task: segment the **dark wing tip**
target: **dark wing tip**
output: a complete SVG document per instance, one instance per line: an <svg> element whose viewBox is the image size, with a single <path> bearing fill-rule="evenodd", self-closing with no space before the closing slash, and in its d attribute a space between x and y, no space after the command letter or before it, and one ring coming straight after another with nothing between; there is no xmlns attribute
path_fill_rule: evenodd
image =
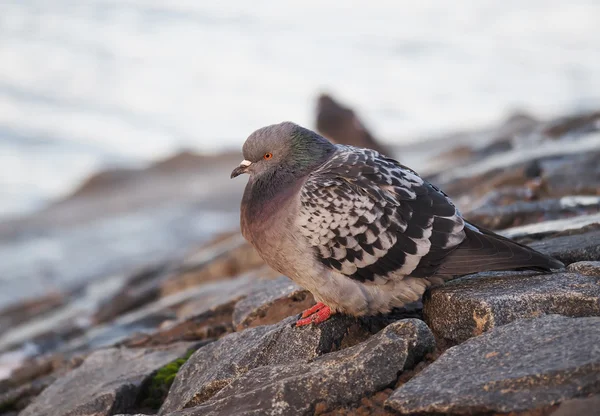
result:
<svg viewBox="0 0 600 416"><path fill-rule="evenodd" d="M455 275L461 275L485 271L516 270L525 270L548 271L564 268L564 264L558 260L524 245L479 227L473 229L465 226L466 238L460 246L444 260L439 270L440 274Z"/></svg>

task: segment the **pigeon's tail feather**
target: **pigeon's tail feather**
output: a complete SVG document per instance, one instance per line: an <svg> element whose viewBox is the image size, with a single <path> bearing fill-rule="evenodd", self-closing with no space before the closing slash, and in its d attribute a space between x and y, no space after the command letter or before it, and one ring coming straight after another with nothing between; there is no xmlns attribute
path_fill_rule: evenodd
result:
<svg viewBox="0 0 600 416"><path fill-rule="evenodd" d="M463 229L466 235L465 239L456 249L446 256L438 270L438 274L445 275L459 275L484 271L513 270L525 270L548 271L565 267L561 262L551 257L538 252L526 246L484 229L469 225Z"/></svg>

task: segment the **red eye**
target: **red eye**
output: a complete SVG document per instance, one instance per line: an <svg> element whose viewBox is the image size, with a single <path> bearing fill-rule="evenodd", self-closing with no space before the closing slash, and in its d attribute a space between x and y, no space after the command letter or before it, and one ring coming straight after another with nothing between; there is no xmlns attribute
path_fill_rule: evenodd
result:
<svg viewBox="0 0 600 416"><path fill-rule="evenodd" d="M271 153L267 153L262 157L266 160L268 160L272 158L273 156L273 154Z"/></svg>

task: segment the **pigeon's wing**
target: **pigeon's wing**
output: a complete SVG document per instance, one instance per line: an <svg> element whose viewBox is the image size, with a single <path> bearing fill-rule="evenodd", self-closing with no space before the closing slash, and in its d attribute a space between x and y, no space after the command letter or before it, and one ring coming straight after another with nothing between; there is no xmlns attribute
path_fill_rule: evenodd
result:
<svg viewBox="0 0 600 416"><path fill-rule="evenodd" d="M460 213L444 193L418 176L415 172L374 151L338 145L338 150L331 159L308 177L301 191L301 206L298 218L301 232L313 248L317 259L325 265L353 279L380 284L403 276L426 277L436 275L444 278L487 270L503 270L518 269L549 270L563 267L561 262L527 247L464 221Z"/></svg>
<svg viewBox="0 0 600 416"><path fill-rule="evenodd" d="M406 275L429 276L435 272L445 257L465 239L464 222L458 211L445 194L419 177L415 172L372 150L354 148L350 146L339 146L335 155L308 177L301 190L301 206L298 219L301 232L308 240L318 260L327 266L349 277L363 282L384 283L392 278Z"/></svg>

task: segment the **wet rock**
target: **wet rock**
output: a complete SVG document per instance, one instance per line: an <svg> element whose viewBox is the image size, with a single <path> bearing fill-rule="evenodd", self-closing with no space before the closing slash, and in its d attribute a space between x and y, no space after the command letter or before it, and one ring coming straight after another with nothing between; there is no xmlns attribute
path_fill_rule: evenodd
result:
<svg viewBox="0 0 600 416"><path fill-rule="evenodd" d="M583 261L600 261L600 229L593 229L590 231L582 234L561 236L534 242L528 245L534 249L558 259L566 265L576 262Z"/></svg>
<svg viewBox="0 0 600 416"><path fill-rule="evenodd" d="M81 366L56 381L42 392L20 415L25 416L35 416L43 414L48 416L77 415L91 415L98 416L125 413L133 407L144 382L149 378L152 373L172 361L184 355L191 344L175 344L167 348L153 349L140 349L112 348L98 351L90 355Z"/></svg>
<svg viewBox="0 0 600 416"><path fill-rule="evenodd" d="M541 408L575 398L600 393L599 375L600 371L600 351L597 347L600 336L600 317L570 318L554 315L535 319L522 320L500 327L448 350L437 360L412 379L395 391L386 402L387 406L404 415L421 414L467 415L516 412Z"/></svg>
<svg viewBox="0 0 600 416"><path fill-rule="evenodd" d="M373 149L387 155L391 155L388 149L375 139L360 120L352 109L346 108L327 94L323 94L318 97L317 104L316 126L318 131L324 136L334 143L351 145Z"/></svg>
<svg viewBox="0 0 600 416"><path fill-rule="evenodd" d="M260 282L254 290L243 299L236 304L233 314L233 324L238 331L248 327L272 324L280 321L284 318L297 314L311 307L315 302L313 297L310 293L294 283L288 277L281 276L275 280Z"/></svg>
<svg viewBox="0 0 600 416"><path fill-rule="evenodd" d="M507 205L499 206L495 204L487 204L478 208L465 213L465 217L473 223L488 229L501 229L521 225L575 216L600 212L600 197L592 196L573 196L556 199L548 199L540 201L520 201Z"/></svg>
<svg viewBox="0 0 600 416"><path fill-rule="evenodd" d="M297 362L263 366L250 370L217 393L212 399L202 405L176 414L189 416L204 415L262 415L273 414L312 415L318 402L321 410L341 404L358 402L363 396L376 392L395 382L400 372L413 366L428 352L433 351L435 342L432 334L422 321L413 319L393 323L372 337L355 346L324 355L308 362Z"/></svg>
<svg viewBox="0 0 600 416"><path fill-rule="evenodd" d="M311 360L321 355L346 346L350 346L362 341L385 325L383 321L373 320L359 320L344 316L335 316L318 326L296 328L294 324L297 318L291 317L275 325L251 328L227 336L198 350L179 371L168 396L160 411L161 415L201 404L209 399L222 389L249 371L258 367L286 364Z"/></svg>
<svg viewBox="0 0 600 416"><path fill-rule="evenodd" d="M536 317L547 314L558 314L575 317L600 315L600 273L593 276L567 272L547 274L535 274L531 272L485 272L452 281L431 290L424 296L424 318L436 336L454 343L459 343L497 327L507 324L518 319Z"/></svg>

